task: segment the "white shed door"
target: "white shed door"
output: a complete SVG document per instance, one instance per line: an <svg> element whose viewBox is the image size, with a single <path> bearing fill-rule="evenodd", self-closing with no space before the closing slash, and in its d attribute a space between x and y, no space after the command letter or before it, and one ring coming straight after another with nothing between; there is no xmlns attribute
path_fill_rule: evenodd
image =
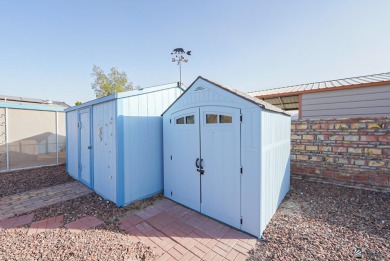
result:
<svg viewBox="0 0 390 261"><path fill-rule="evenodd" d="M172 170L173 177L170 179L172 183L171 199L232 226L240 228L240 155L241 151L240 144L240 110L226 107L208 106L206 107L188 109L172 114L171 120L172 128Z"/></svg>
<svg viewBox="0 0 390 261"><path fill-rule="evenodd" d="M200 177L195 165L200 158L199 122L199 108L194 108L185 110L172 114L171 121L173 131L172 132L172 156L171 163L173 167L172 187L172 191L165 192L174 200L195 210L200 211Z"/></svg>
<svg viewBox="0 0 390 261"><path fill-rule="evenodd" d="M91 158L91 149L90 128L91 130L90 123L90 109L88 108L80 111L80 166L79 164L80 170L80 181L89 187L91 187L91 166L90 162Z"/></svg>
<svg viewBox="0 0 390 261"><path fill-rule="evenodd" d="M202 107L200 110L201 118L201 151L202 165L204 173L201 176L201 212L209 216L235 227L240 228L240 129L240 110L238 109L223 107L213 107Z"/></svg>

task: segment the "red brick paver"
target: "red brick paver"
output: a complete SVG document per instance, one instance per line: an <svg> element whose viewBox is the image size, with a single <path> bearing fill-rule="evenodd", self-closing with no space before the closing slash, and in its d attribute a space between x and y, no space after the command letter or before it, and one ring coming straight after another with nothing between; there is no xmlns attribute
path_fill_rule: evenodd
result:
<svg viewBox="0 0 390 261"><path fill-rule="evenodd" d="M155 203L154 205L124 217L120 221L120 228L130 234L131 240L137 241L141 241L152 248L158 256L157 260L221 260L245 260L248 256L248 252L255 246L257 239L209 218L173 202L167 199L163 199Z"/></svg>
<svg viewBox="0 0 390 261"><path fill-rule="evenodd" d="M83 196L92 192L92 191L80 183L78 182L70 182L63 184L59 185L41 189L26 192L1 198L0 199L0 220L6 219L14 216L24 214L35 210L41 208L49 206L54 204Z"/></svg>
<svg viewBox="0 0 390 261"><path fill-rule="evenodd" d="M30 227L27 233L27 235L31 235L47 231L47 230L57 228L62 227L64 218L63 214L59 216L53 217L48 219L42 220L35 222L31 223Z"/></svg>
<svg viewBox="0 0 390 261"><path fill-rule="evenodd" d="M15 228L23 226L31 223L33 219L34 215L34 213L31 213L31 214L15 217L0 221L0 230L5 229Z"/></svg>
<svg viewBox="0 0 390 261"><path fill-rule="evenodd" d="M65 225L65 227L69 229L71 233L79 233L83 230L90 229L94 228L104 223L104 222L97 218L92 216L87 216L74 221Z"/></svg>

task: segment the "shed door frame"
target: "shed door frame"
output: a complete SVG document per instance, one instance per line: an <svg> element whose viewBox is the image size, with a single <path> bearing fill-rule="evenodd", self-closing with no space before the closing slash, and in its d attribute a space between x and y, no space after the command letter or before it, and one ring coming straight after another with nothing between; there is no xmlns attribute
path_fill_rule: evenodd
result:
<svg viewBox="0 0 390 261"><path fill-rule="evenodd" d="M173 158L177 157L173 148L181 145L175 143L175 131L177 123L176 121L180 120L180 128L188 128L192 126L199 128L195 132L193 138L189 137L187 139L196 139L198 143L193 153L189 153L193 158L176 162L176 164L182 164L184 161L190 170L188 170L191 177L196 173L199 178L199 184L193 185L193 189L198 190L199 196L199 204L195 204L193 199L189 205L189 201L183 201L179 198L173 195L172 199L204 214L217 219L227 224L235 227L241 229L241 168L241 112L240 108L224 106L211 106L198 106L177 111L171 114L170 118L171 126L171 131L172 151ZM217 209L213 210L210 205L205 205L202 209L203 198L206 194L210 197L209 191L203 191L203 187L207 187L203 182L211 181L210 177L206 177L212 169L218 168L218 166L210 167L210 159L204 159L203 155L208 154L203 152L205 145L205 140L209 134L206 134L202 127L206 121L206 113L214 112L217 116L217 120L216 132L227 127L227 124L220 124L220 116L232 117L234 126L234 146L237 150L234 157L235 161L232 166L234 166L233 172L235 182L233 192L235 196L234 209L234 217L225 217L219 213ZM200 163L197 159L204 160L204 164L209 166L209 170L205 165L205 171L203 175L197 172L195 165ZM195 125L190 125L186 126L186 117L194 114ZM174 182L175 175L183 174L173 170L174 175L171 180L176 184L172 184L173 190L181 184ZM183 166L180 170L188 169ZM208 189L212 186L216 184L211 184ZM192 155L194 153L199 156Z"/></svg>
<svg viewBox="0 0 390 261"><path fill-rule="evenodd" d="M82 109L78 111L78 148L79 152L78 165L78 180L90 188L93 188L93 169L92 138L92 111L90 107ZM87 156L89 163L87 167L88 171L87 179L83 178L85 177L82 172L83 170L83 164L82 160L83 160L82 152L84 150L88 156ZM83 134L82 130L83 126L82 117L83 114L88 114L87 118L88 120L88 128L89 128L85 134L87 137L85 141L82 140L82 134Z"/></svg>

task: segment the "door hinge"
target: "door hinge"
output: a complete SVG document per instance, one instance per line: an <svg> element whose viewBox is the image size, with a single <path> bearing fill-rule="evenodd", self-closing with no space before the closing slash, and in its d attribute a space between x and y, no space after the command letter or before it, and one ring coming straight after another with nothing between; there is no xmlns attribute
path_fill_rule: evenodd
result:
<svg viewBox="0 0 390 261"><path fill-rule="evenodd" d="M173 193L171 190L171 195L172 197Z"/></svg>
<svg viewBox="0 0 390 261"><path fill-rule="evenodd" d="M172 161L173 157L173 156L171 155L170 157Z"/></svg>
<svg viewBox="0 0 390 261"><path fill-rule="evenodd" d="M240 221L241 226L243 223L243 218L241 216Z"/></svg>
<svg viewBox="0 0 390 261"><path fill-rule="evenodd" d="M77 127L80 128L80 122L77 122Z"/></svg>
<svg viewBox="0 0 390 261"><path fill-rule="evenodd" d="M243 117L241 113L240 118L240 122L242 122L243 121Z"/></svg>
<svg viewBox="0 0 390 261"><path fill-rule="evenodd" d="M170 120L170 125L171 123L171 118Z"/></svg>
<svg viewBox="0 0 390 261"><path fill-rule="evenodd" d="M240 169L240 173L243 174L243 167L241 165Z"/></svg>

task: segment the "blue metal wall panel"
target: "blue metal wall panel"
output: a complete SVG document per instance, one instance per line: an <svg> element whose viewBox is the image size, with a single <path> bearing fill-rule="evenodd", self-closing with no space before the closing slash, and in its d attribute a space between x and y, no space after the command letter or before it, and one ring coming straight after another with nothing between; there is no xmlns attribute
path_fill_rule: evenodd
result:
<svg viewBox="0 0 390 261"><path fill-rule="evenodd" d="M160 192L163 190L163 177L162 118L160 115L171 105L182 91L180 88L169 88L147 93L140 95L119 99L118 102L121 102L123 107L123 142L124 146L123 151L124 159L124 186L125 204L135 201Z"/></svg>
<svg viewBox="0 0 390 261"><path fill-rule="evenodd" d="M117 143L117 128L116 124L117 120L116 111L116 100L93 105L93 121L92 126L94 165L94 171L93 175L94 185L94 190L104 197L116 203L117 189Z"/></svg>
<svg viewBox="0 0 390 261"><path fill-rule="evenodd" d="M67 158L66 157L67 163L67 170L68 172L73 178L78 179L78 160L79 156L78 151L79 153L78 146L78 113L77 111L74 111L66 113L66 140L67 144L66 148Z"/></svg>

